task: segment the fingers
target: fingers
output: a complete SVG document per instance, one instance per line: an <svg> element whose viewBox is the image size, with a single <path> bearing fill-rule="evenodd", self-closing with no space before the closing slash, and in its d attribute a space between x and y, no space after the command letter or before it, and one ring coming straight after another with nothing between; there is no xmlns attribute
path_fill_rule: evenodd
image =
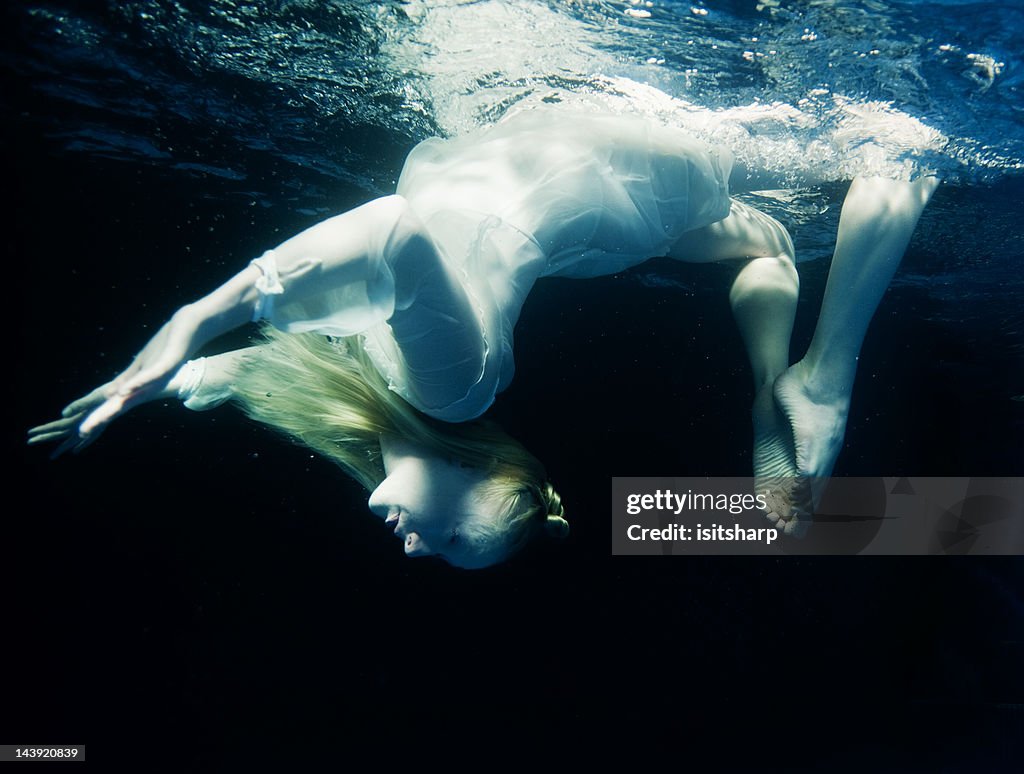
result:
<svg viewBox="0 0 1024 774"><path fill-rule="evenodd" d="M109 398L101 405L90 413L80 426L78 432L79 437L84 440L100 429L104 427L123 411L128 408L129 399L125 395L115 394Z"/></svg>
<svg viewBox="0 0 1024 774"><path fill-rule="evenodd" d="M163 369L151 367L141 374L138 366L133 365L113 380L93 390L64 408L59 419L28 429L28 444L36 445L48 442L63 441L51 454L52 460L69 451L79 452L95 441L112 420L132 407L151 398L161 379Z"/></svg>
<svg viewBox="0 0 1024 774"><path fill-rule="evenodd" d="M77 414L81 414L93 408L108 397L108 393L112 391L115 382L108 382L69 404L62 411L62 417L69 417Z"/></svg>
<svg viewBox="0 0 1024 774"><path fill-rule="evenodd" d="M65 433L75 426L83 415L79 414L74 416L65 417L46 424L28 429L29 443L39 442L60 433Z"/></svg>
<svg viewBox="0 0 1024 774"><path fill-rule="evenodd" d="M62 441L50 457L57 457L70 450L78 452L94 442L111 421L135 405L160 396L163 387L170 381L181 362L187 355L195 337L195 321L190 317L177 314L169 322L164 324L127 368L114 379L72 402L62 410L60 419L30 429L28 443L33 445L48 442Z"/></svg>
<svg viewBox="0 0 1024 774"><path fill-rule="evenodd" d="M145 402L150 398L149 391L138 390L130 395L124 388L107 398L100 406L92 411L81 424L78 429L78 435L87 445L115 418L137 405Z"/></svg>
<svg viewBox="0 0 1024 774"><path fill-rule="evenodd" d="M28 432L28 445L34 445L63 440L50 454L50 460L55 459L69 451L78 453L97 440L111 420L121 411L125 410L129 403L118 397L114 402L107 401L92 413L97 414L100 409L104 409L87 428L82 420L87 412L82 412L31 428ZM116 404L122 404L122 409L118 409Z"/></svg>
<svg viewBox="0 0 1024 774"><path fill-rule="evenodd" d="M30 436L27 442L30 445L34 445L55 440L67 436L71 431L71 427L63 430L33 435Z"/></svg>
<svg viewBox="0 0 1024 774"><path fill-rule="evenodd" d="M67 439L55 449L51 453L49 457L50 460L54 460L73 448L80 442L80 439L73 435Z"/></svg>
<svg viewBox="0 0 1024 774"><path fill-rule="evenodd" d="M71 435L59 446L50 454L50 460L54 460L70 450L73 454L77 454L97 440L105 428L100 428L86 438L82 438L76 434Z"/></svg>
<svg viewBox="0 0 1024 774"><path fill-rule="evenodd" d="M96 388L86 395L74 401L63 409L62 416L66 417L76 414L87 413L116 393L124 390L125 383L135 378L140 370L140 366L136 360L126 369L112 380Z"/></svg>
<svg viewBox="0 0 1024 774"><path fill-rule="evenodd" d="M84 414L80 413L32 428L28 432L29 436L27 443L32 446L63 439L61 443L50 453L49 457L52 461L68 451L79 451L98 437L99 432L94 432L86 441L76 432Z"/></svg>
<svg viewBox="0 0 1024 774"><path fill-rule="evenodd" d="M71 450L73 454L78 454L97 440L102 434L106 427L104 426L92 432L89 436L84 438L80 437Z"/></svg>
<svg viewBox="0 0 1024 774"><path fill-rule="evenodd" d="M76 431L83 414L75 415L29 429L27 443L32 446L64 439L63 443L50 454L50 460L54 459L76 445L81 441Z"/></svg>

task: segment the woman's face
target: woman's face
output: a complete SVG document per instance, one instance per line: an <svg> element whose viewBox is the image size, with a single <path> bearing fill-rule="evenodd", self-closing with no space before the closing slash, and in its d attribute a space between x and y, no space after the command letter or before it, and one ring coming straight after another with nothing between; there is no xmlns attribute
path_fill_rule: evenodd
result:
<svg viewBox="0 0 1024 774"><path fill-rule="evenodd" d="M503 546L479 536L479 526L493 518L482 498L482 486L488 478L482 471L433 454L407 441L393 437L382 437L381 446L386 477L371 494L368 503L370 510L383 519L403 541L407 556L438 556L454 566L476 569L497 563L505 557Z"/></svg>

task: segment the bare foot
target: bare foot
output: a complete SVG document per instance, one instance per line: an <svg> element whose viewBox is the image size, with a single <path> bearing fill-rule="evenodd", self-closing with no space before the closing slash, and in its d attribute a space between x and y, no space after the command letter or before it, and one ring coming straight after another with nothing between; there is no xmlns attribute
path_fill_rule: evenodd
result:
<svg viewBox="0 0 1024 774"><path fill-rule="evenodd" d="M775 402L786 418L791 428L795 455L796 474L800 482L798 486L810 492L810 508L817 506L843 444L849 405L848 393L841 391L832 394L815 386L809 376L809 370L802 360L788 369L776 379L773 387Z"/></svg>
<svg viewBox="0 0 1024 774"><path fill-rule="evenodd" d="M810 520L809 494L805 491L797 469L793 431L787 418L776 403L772 384L767 384L758 391L752 409L754 436L754 448L753 461L756 494L765 493L767 502L765 516L785 534L800 536L805 533Z"/></svg>

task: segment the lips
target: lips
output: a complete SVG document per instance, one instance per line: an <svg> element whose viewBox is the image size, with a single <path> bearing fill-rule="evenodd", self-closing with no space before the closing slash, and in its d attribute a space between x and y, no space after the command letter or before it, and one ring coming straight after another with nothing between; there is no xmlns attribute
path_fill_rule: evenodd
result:
<svg viewBox="0 0 1024 774"><path fill-rule="evenodd" d="M399 512L396 510L389 513L385 520L385 524L393 527L393 531L397 534L399 526Z"/></svg>

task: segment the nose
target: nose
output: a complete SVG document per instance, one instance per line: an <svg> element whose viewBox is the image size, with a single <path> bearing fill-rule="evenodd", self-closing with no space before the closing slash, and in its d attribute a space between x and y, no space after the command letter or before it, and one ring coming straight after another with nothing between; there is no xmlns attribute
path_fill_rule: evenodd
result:
<svg viewBox="0 0 1024 774"><path fill-rule="evenodd" d="M428 555L432 553L427 543L421 537L417 532L411 532L406 536L405 543L405 551L406 555L411 557Z"/></svg>
<svg viewBox="0 0 1024 774"><path fill-rule="evenodd" d="M371 494L368 500L368 504L369 510L378 516L383 517L388 516L389 505L386 497L382 491L382 487L378 486Z"/></svg>

